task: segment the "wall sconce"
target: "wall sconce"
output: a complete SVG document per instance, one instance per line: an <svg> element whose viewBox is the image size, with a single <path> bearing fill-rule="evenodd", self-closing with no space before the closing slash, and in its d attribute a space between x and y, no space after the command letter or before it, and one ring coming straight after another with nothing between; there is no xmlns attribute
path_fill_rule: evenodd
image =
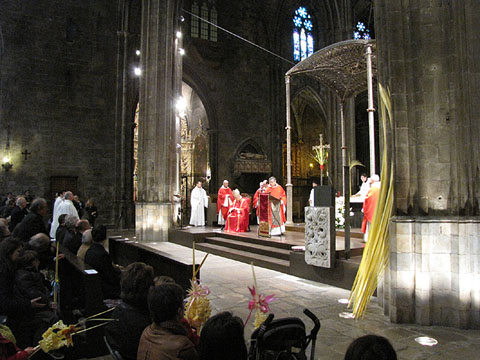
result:
<svg viewBox="0 0 480 360"><path fill-rule="evenodd" d="M12 162L11 164L10 162L10 158L7 156L5 156L1 165L4 169L4 170L8 172L13 166Z"/></svg>

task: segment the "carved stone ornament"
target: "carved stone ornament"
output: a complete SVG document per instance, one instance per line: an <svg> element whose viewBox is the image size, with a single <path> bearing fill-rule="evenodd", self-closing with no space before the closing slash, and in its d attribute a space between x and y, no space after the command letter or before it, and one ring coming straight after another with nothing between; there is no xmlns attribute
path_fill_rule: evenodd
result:
<svg viewBox="0 0 480 360"><path fill-rule="evenodd" d="M333 207L305 207L305 260L307 264L317 266L328 268L333 267L335 256L335 236Z"/></svg>

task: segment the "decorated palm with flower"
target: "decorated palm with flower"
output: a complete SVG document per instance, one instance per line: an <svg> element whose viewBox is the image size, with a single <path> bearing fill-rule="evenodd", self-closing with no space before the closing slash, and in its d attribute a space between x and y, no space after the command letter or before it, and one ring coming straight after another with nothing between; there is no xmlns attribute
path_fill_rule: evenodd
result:
<svg viewBox="0 0 480 360"><path fill-rule="evenodd" d="M248 287L252 298L251 299L248 304L248 308L250 312L245 322L244 326L246 326L253 312L255 311L255 318L254 327L257 328L265 321L270 311L269 304L277 299L272 295L266 296L258 293L257 283L253 263L251 264L254 283L253 287Z"/></svg>
<svg viewBox="0 0 480 360"><path fill-rule="evenodd" d="M185 306L185 317L191 326L195 327L199 330L203 324L207 321L211 314L211 307L209 299L207 297L210 293L209 287L202 285L201 281L196 279L191 279L191 288L187 291L188 300Z"/></svg>
<svg viewBox="0 0 480 360"><path fill-rule="evenodd" d="M255 287L256 286L248 287L248 288L252 297L248 304L248 309L249 307L250 312L245 323L249 323L248 322L253 311L255 311L255 320L254 325L256 329L267 319L267 315L270 311L269 304L275 300L274 295L265 296L262 294L257 294L257 291Z"/></svg>

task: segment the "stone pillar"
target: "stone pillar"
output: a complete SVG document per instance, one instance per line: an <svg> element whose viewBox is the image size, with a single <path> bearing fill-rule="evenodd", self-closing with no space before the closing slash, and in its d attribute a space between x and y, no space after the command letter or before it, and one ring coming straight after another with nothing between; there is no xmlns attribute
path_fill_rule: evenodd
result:
<svg viewBox="0 0 480 360"><path fill-rule="evenodd" d="M179 59L175 41L181 6L181 1L169 0L144 0L142 8L141 59L142 76L140 86L139 138L138 155L138 200L136 204L136 235L138 241L168 241L168 230L172 227L174 215L173 200L176 183L176 148L177 130L175 118L175 102L180 95L179 83L178 79L181 75L176 64Z"/></svg>
<svg viewBox="0 0 480 360"><path fill-rule="evenodd" d="M479 195L480 178L478 174L479 152L480 116L476 110L480 88L480 64L473 59L480 50L478 28L480 17L480 3L474 0L458 1L436 1L420 2L412 0L376 0L374 4L378 57L378 82L391 91L393 114L393 159L395 167L395 197L394 210L397 216L391 223L390 240L390 262L381 293L387 297L380 301L392 321L430 325L435 324L459 327L480 328L478 250L480 242Z"/></svg>

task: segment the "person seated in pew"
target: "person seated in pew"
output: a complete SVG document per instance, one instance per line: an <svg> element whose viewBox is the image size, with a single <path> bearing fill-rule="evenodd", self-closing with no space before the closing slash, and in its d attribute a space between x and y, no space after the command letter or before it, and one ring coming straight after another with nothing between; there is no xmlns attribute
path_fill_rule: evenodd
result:
<svg viewBox="0 0 480 360"><path fill-rule="evenodd" d="M200 360L221 360L225 359L234 360L246 360L248 353L244 337L244 328L243 321L237 316L233 316L231 312L222 312L209 318L202 329L199 346Z"/></svg>
<svg viewBox="0 0 480 360"><path fill-rule="evenodd" d="M15 343L13 338L9 339L2 334L0 334L0 359L9 360L28 360L30 356L35 350L33 347L28 347L23 350L17 347Z"/></svg>
<svg viewBox="0 0 480 360"><path fill-rule="evenodd" d="M90 223L86 220L78 220L75 224L75 228L73 234L73 236L65 236L63 246L71 251L72 253L77 254L78 251L82 243L82 239L83 233L87 230L91 228Z"/></svg>
<svg viewBox="0 0 480 360"><path fill-rule="evenodd" d="M122 273L121 282L121 303L115 309L111 318L119 320L109 323L105 329L107 340L112 348L120 353L124 360L136 360L140 338L144 330L151 322L147 299L149 290L154 284L153 277L154 275L152 267L140 262L136 262L127 266Z"/></svg>
<svg viewBox="0 0 480 360"><path fill-rule="evenodd" d="M93 242L91 231L93 230L89 229L88 229L83 232L82 237L82 243L77 253L77 257L79 257L83 262L85 259L85 255L88 250L92 244Z"/></svg>
<svg viewBox="0 0 480 360"><path fill-rule="evenodd" d="M22 249L23 245L20 240L12 238L6 238L0 244L0 313L8 317L7 325L10 327L17 340L17 345L21 348L32 346L32 342L25 330L30 328L36 330L35 325L32 321L32 316L35 309L44 308L48 305L40 302L41 298L27 299L18 292L14 290L16 265L16 261Z"/></svg>
<svg viewBox="0 0 480 360"><path fill-rule="evenodd" d="M55 236L55 240L61 244L63 244L63 241L67 231L67 229L65 225L65 220L68 215L67 214L63 214L58 217L58 221L59 225L56 231Z"/></svg>
<svg viewBox="0 0 480 360"><path fill-rule="evenodd" d="M24 250L17 259L17 269L15 275L15 289L18 293L29 301L33 299L40 299L38 303L47 304L44 308L34 309L32 313L31 322L33 326L23 327L24 335L31 339L33 344L35 344L42 339L42 334L52 325L59 320L53 310L54 308L50 298L50 289L46 287L47 282L42 274L39 270L40 261L36 252L32 250Z"/></svg>
<svg viewBox="0 0 480 360"><path fill-rule="evenodd" d="M225 227L225 231L230 232L244 232L248 231L249 223L249 217L250 199L246 197L242 197L238 189L233 190L234 199L235 199L233 203L228 210L228 214Z"/></svg>
<svg viewBox="0 0 480 360"><path fill-rule="evenodd" d="M104 246L107 236L107 231L104 225L100 225L95 227L92 231L92 235L93 243L86 252L85 257L85 262L98 272L100 276L102 285L102 290L104 299L120 299L120 278L121 272L120 268L114 265L109 255Z"/></svg>
<svg viewBox="0 0 480 360"><path fill-rule="evenodd" d="M79 219L73 215L67 215L65 218L65 225L66 231L62 241L61 244L71 252L74 254L76 254L81 244L81 236L77 235L76 228L76 224ZM77 246L78 243L78 248Z"/></svg>
<svg viewBox="0 0 480 360"><path fill-rule="evenodd" d="M184 291L178 284L162 284L151 289L148 298L148 303L153 323L144 330L141 336L137 356L137 360L165 360L172 359L195 360L199 359L198 354L193 343L189 340L184 326L180 321L184 315Z"/></svg>

